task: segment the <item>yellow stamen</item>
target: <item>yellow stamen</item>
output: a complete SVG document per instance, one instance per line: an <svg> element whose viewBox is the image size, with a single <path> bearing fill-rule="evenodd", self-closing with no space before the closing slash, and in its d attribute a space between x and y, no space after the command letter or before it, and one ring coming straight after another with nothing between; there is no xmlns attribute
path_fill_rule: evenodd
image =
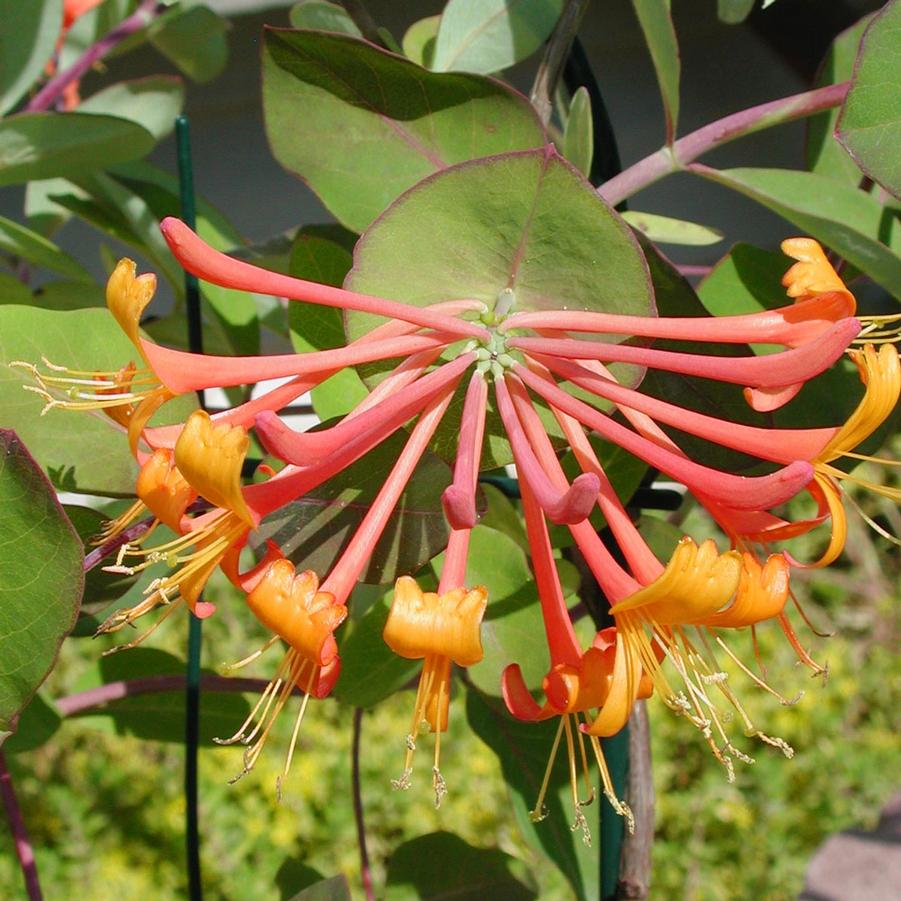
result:
<svg viewBox="0 0 901 901"><path fill-rule="evenodd" d="M124 545L120 550L116 565L104 567L105 571L133 575L159 562L165 562L175 573L153 580L145 591L146 597L134 607L114 613L97 630L98 634L119 630L158 606L174 604L183 599L194 612L202 590L212 572L219 564L225 552L245 535L248 527L233 514L226 512L208 521L205 525L162 545L146 549L133 545ZM129 556L145 557L144 562L129 566L123 562ZM193 548L189 554L184 552Z"/></svg>
<svg viewBox="0 0 901 901"><path fill-rule="evenodd" d="M448 790L439 769L440 733L447 729L450 691L451 664L469 666L481 660L483 655L480 637L480 625L487 603L487 590L482 586L472 589L456 588L440 596L431 592L423 592L414 579L404 576L396 582L394 600L383 633L384 640L395 653L408 659L424 659L424 664L417 690L410 730L405 741L404 769L400 777L391 781L394 789L405 790L411 786L412 759L419 733L425 729L437 733L433 769L433 785L437 807Z"/></svg>

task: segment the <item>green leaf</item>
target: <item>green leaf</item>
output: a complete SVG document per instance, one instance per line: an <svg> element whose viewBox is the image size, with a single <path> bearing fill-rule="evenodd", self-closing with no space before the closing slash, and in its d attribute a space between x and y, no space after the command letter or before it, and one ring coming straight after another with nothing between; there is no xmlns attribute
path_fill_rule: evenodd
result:
<svg viewBox="0 0 901 901"><path fill-rule="evenodd" d="M525 98L495 81L471 75L431 73L408 61L350 36L272 29L266 31L263 55L263 95L267 134L274 154L280 164L306 181L336 218L353 231L362 231L397 196L427 175L461 161L544 144L543 128ZM304 140L297 139L297 122L303 122Z"/></svg>
<svg viewBox="0 0 901 901"><path fill-rule="evenodd" d="M33 301L33 296L30 288L15 277L4 273L0 273L0 304L18 304L31 305Z"/></svg>
<svg viewBox="0 0 901 901"><path fill-rule="evenodd" d="M480 525L502 533L515 541L519 547L529 552L529 544L524 524L515 506L496 486L487 483L483 483L479 486L485 497L486 503L486 511L480 520Z"/></svg>
<svg viewBox="0 0 901 901"><path fill-rule="evenodd" d="M341 673L333 691L334 696L340 700L356 707L370 708L405 686L421 670L422 662L399 657L389 648L382 637L393 597L393 586L341 637L340 650L342 661Z"/></svg>
<svg viewBox="0 0 901 901"><path fill-rule="evenodd" d="M340 287L353 263L351 251L319 234L319 230L307 227L300 230L291 248L288 270L292 276ZM302 303L292 303L287 307L291 342L295 350L300 353L344 346L345 338L341 310ZM349 413L369 392L354 369L346 367L310 391L315 412L322 421Z"/></svg>
<svg viewBox="0 0 901 901"><path fill-rule="evenodd" d="M717 0L717 14L721 22L728 24L737 24L743 22L753 9L755 4L756 0Z"/></svg>
<svg viewBox="0 0 901 901"><path fill-rule="evenodd" d="M148 130L132 122L111 116L78 112L62 113L19 113L0 122L0 186L59 176L69 177L88 173L115 163L143 156L151 150L155 142Z"/></svg>
<svg viewBox="0 0 901 901"><path fill-rule="evenodd" d="M817 174L783 169L743 168L723 170L713 170L706 167L693 167L693 171L754 199L820 240L867 274L894 296L901 297L901 262L898 252L901 247L901 237L897 228L890 232L891 216L875 198L846 184ZM890 247L880 241L884 238L891 241Z"/></svg>
<svg viewBox="0 0 901 901"><path fill-rule="evenodd" d="M426 68L430 68L433 60L437 35L441 19L441 15L433 15L414 22L407 30L402 41L403 52L410 60Z"/></svg>
<svg viewBox="0 0 901 901"><path fill-rule="evenodd" d="M544 805L548 816L539 823L533 822L529 814L536 804L559 722L557 718L540 723L526 723L514 720L497 700L484 698L476 690L468 690L466 697L467 718L472 729L497 755L506 782L511 792L513 810L522 834L530 846L547 856L563 873L579 899L600 898L598 850L584 845L580 831L571 830L574 814L569 783L565 743L557 755ZM594 841L600 841L599 816L599 799L583 809Z"/></svg>
<svg viewBox="0 0 901 901"><path fill-rule="evenodd" d="M183 686L175 690L128 695L76 714L79 720L89 725L102 724L108 716L117 733L130 735L147 740L182 743L185 737L185 692ZM135 648L126 652L101 658L96 668L83 680L91 686L123 681L164 676L184 676L187 664L173 655L156 649ZM250 705L245 697L238 693L205 691L201 693L199 735L200 744L211 745L214 738L226 738L233 734L250 712ZM213 675L209 670L201 670L204 675Z"/></svg>
<svg viewBox="0 0 901 901"><path fill-rule="evenodd" d="M0 0L0 95L0 115L6 114L40 77L47 62L53 54L62 26L62 0L43 0L39 2L23 2L19 0Z"/></svg>
<svg viewBox="0 0 901 901"><path fill-rule="evenodd" d="M67 311L97 307L102 308L106 307L104 287L96 283L64 281L47 282L36 290L30 303L45 310Z"/></svg>
<svg viewBox="0 0 901 901"><path fill-rule="evenodd" d="M577 89L570 104L564 135L562 151L565 158L570 162L584 175L588 178L594 153L594 132L590 96L587 90L584 86Z"/></svg>
<svg viewBox="0 0 901 901"><path fill-rule="evenodd" d="M287 557L299 565L323 575L330 569L366 514L406 441L406 433L395 434L333 478L266 519L254 536L258 544L270 538L277 542ZM364 582L382 584L417 569L446 546L448 527L441 508L440 494L450 481L450 469L440 460L426 450L396 506L360 578Z"/></svg>
<svg viewBox="0 0 901 901"><path fill-rule="evenodd" d="M32 264L46 268L76 280L91 281L92 277L80 263L52 242L35 232L7 218L0 216L0 249Z"/></svg>
<svg viewBox="0 0 901 901"><path fill-rule="evenodd" d="M447 832L436 832L415 838L400 845L392 854L388 862L386 901L406 901L414 899L452 898L456 901L483 901L487 898L503 899L507 901L524 901L537 897L534 889L524 881L528 877L521 862L498 849L476 848L457 836Z"/></svg>
<svg viewBox="0 0 901 901"><path fill-rule="evenodd" d="M621 214L623 219L631 226L640 231L655 243L664 243L689 246L704 246L719 242L723 237L722 232L704 225L660 215L635 211L626 211Z"/></svg>
<svg viewBox="0 0 901 901"><path fill-rule="evenodd" d="M341 874L320 881L308 886L295 895L291 897L290 901L351 901L351 895L346 875Z"/></svg>
<svg viewBox="0 0 901 901"><path fill-rule="evenodd" d="M449 0L443 11L437 37L432 68L438 71L466 71L486 74L507 68L529 56L540 47L553 31L563 7L563 0Z"/></svg>
<svg viewBox="0 0 901 901"><path fill-rule="evenodd" d="M24 370L7 366L11 361L23 361L39 364L44 356L55 364L88 371L117 370L135 357L136 351L106 310L88 309L62 313L23 306L0 307L0 420L16 429L58 489L98 495L124 496L132 494L137 469L129 451L125 434L102 414L54 409L41 417L42 400L22 387L34 383ZM194 398L186 397L168 404L165 413L182 418L196 405Z"/></svg>
<svg viewBox="0 0 901 901"><path fill-rule="evenodd" d="M898 150L901 139L901 2L889 2L875 17L866 30L855 65L854 78L837 123L837 134L839 139L864 172L896 197L901 198L901 161Z"/></svg>
<svg viewBox="0 0 901 901"><path fill-rule="evenodd" d="M317 30L347 34L358 37L362 37L361 33L345 9L336 3L328 2L324 0L302 0L289 11L289 20L293 28Z"/></svg>
<svg viewBox="0 0 901 901"><path fill-rule="evenodd" d="M807 118L806 162L809 169L819 174L850 183L856 187L861 179L860 169L835 137L835 126L841 109L835 108ZM840 33L830 46L818 72L815 87L834 84L851 79L861 37L873 16L865 16L849 28Z"/></svg>
<svg viewBox="0 0 901 901"><path fill-rule="evenodd" d="M179 186L176 176L143 160L137 160L110 167L108 174L143 198L157 219L179 214L180 208ZM202 197L197 197L197 233L217 250L226 251L243 245L240 233L225 215Z"/></svg>
<svg viewBox="0 0 901 901"><path fill-rule="evenodd" d="M137 468L130 455L125 434L102 415L54 409L41 417L42 400L23 388L34 383L24 370L6 366L13 361L40 363L43 356L55 364L88 371L117 370L135 356L136 351L106 310L84 310L62 313L28 307L10 306L0 310L0 420L16 429L58 489L87 493L125 495L133 491Z"/></svg>
<svg viewBox="0 0 901 901"><path fill-rule="evenodd" d="M60 645L75 623L84 583L81 542L65 515L49 482L14 431L0 428L0 605L0 737L15 730L14 718L25 706L53 667Z"/></svg>
<svg viewBox="0 0 901 901"><path fill-rule="evenodd" d="M791 262L784 254L759 248L745 243L739 243L732 248L729 253L720 260L699 286L698 295L710 314L718 316L751 313L786 305L789 301L780 280Z"/></svg>
<svg viewBox="0 0 901 901"><path fill-rule="evenodd" d="M174 128L174 120L181 113L184 103L184 88L180 79L173 76L152 76L144 78L115 84L93 95L78 106L79 112L105 114L132 121L146 129L158 140L170 134Z"/></svg>
<svg viewBox="0 0 901 901"><path fill-rule="evenodd" d="M179 5L158 20L148 31L149 42L192 80L202 83L215 79L224 69L227 61L228 49L225 34L229 27L228 22L204 5L186 6Z"/></svg>
<svg viewBox="0 0 901 901"><path fill-rule="evenodd" d="M179 294L183 285L183 272L172 256L159 228L159 223L146 201L139 195L104 172L75 179L77 187L87 194L87 199L73 203L71 198L53 197L60 203L69 207L100 229L106 231L111 227L114 235L130 244L148 257Z"/></svg>
<svg viewBox="0 0 901 901"><path fill-rule="evenodd" d="M670 0L632 0L633 7L637 16L652 58L662 99L665 117L666 143L671 144L675 137L679 108L680 59L678 43L670 11Z"/></svg>
<svg viewBox="0 0 901 901"><path fill-rule="evenodd" d="M33 750L43 745L54 736L62 722L62 718L52 703L44 699L41 692L35 694L19 716L15 731L7 740L2 742L3 753L19 753Z"/></svg>
<svg viewBox="0 0 901 901"><path fill-rule="evenodd" d="M351 289L424 307L451 298L475 298L493 308L501 291L510 286L515 290L515 310L569 308L646 315L654 308L645 260L630 230L577 172L550 149L509 154L460 165L437 174L406 193L368 230L355 247L355 264L346 284ZM482 467L490 470L513 459L498 418L490 413ZM437 431L433 449L450 460L455 455L459 404L455 403ZM349 312L345 317L349 338L368 332L378 321L373 317Z"/></svg>

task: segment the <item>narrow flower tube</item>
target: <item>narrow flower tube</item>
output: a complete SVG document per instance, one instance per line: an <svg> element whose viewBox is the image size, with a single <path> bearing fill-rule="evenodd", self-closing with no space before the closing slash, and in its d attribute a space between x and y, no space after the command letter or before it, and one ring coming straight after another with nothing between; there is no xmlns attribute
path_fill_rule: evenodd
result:
<svg viewBox="0 0 901 901"><path fill-rule="evenodd" d="M340 672L340 658L333 633L346 617L347 609L328 592L320 589L318 578L312 571L296 573L294 565L286 559L278 559L268 565L246 598L247 606L257 619L275 634L259 651L230 668L235 669L257 658L280 637L290 646L281 663L250 714L235 734L227 739L216 739L217 743L226 745L241 742L248 746L244 754L242 770L232 781L239 779L251 771L263 750L273 725L294 691L299 688L303 696L295 722L283 770L276 783L278 795L281 799L283 781L289 774L300 729L310 697L323 698L329 694Z"/></svg>
<svg viewBox="0 0 901 901"><path fill-rule="evenodd" d="M276 412L338 372L342 366L298 376L245 403L213 415L212 420L217 423L250 428L258 414L264 411ZM404 359L349 415L353 415L387 394L397 390L414 380L425 367L439 357L442 350L440 346L416 353ZM374 329L348 345L355 346L411 334L419 327L407 322L390 321ZM152 447L173 447L184 425L177 424L144 429L143 439ZM474 301L457 301L432 305L432 309L451 315L472 310L481 305Z"/></svg>
<svg viewBox="0 0 901 901"><path fill-rule="evenodd" d="M184 223L172 217L167 217L161 221L161 231L175 257L186 270L199 278L225 287L262 293L348 310L353 310L401 320L463 337L487 338L489 334L485 327L424 308L362 294L272 272L227 256L215 250L204 242Z"/></svg>
<svg viewBox="0 0 901 901"><path fill-rule="evenodd" d="M434 347L445 347L453 338L446 334L402 336L327 350L298 354L237 357L194 354L165 347L142 340L144 354L163 383L173 394L183 394L211 386L228 387L254 383L265 379L333 371L362 363L399 357Z"/></svg>
<svg viewBox="0 0 901 901"><path fill-rule="evenodd" d="M453 529L471 529L477 523L476 496L477 482L485 427L488 391L487 381L483 373L477 370L473 373L467 390L460 422L460 433L452 483L441 496L446 517Z"/></svg>
<svg viewBox="0 0 901 901"><path fill-rule="evenodd" d="M769 475L753 477L736 476L695 463L669 449L660 446L613 421L607 416L545 381L518 363L514 368L515 373L530 388L549 403L579 420L602 436L691 488L714 498L726 506L741 509L758 509L771 507L790 499L809 483L813 475L813 467L808 463L797 461Z"/></svg>
<svg viewBox="0 0 901 901"><path fill-rule="evenodd" d="M556 310L514 313L497 327L502 333L524 328L602 334L613 334L695 342L748 344L763 343L796 347L815 339L838 322L854 315L856 306L849 292L807 298L790 306L758 313L713 317L666 317L632 316L584 311L562 311Z"/></svg>
<svg viewBox="0 0 901 901"><path fill-rule="evenodd" d="M334 567L323 584L323 590L328 590L341 602L348 598L383 532L394 509L451 401L455 387L455 383L448 386L430 401L416 422L405 445L375 499Z"/></svg>
<svg viewBox="0 0 901 901"><path fill-rule="evenodd" d="M555 488L539 464L517 417L504 378L495 379L495 392L501 417L512 448L520 479L529 482L541 506L555 523L566 524L578 523L586 519L597 498L600 483L594 474L584 473L579 476L562 492Z"/></svg>
<svg viewBox="0 0 901 901"><path fill-rule="evenodd" d="M838 321L816 338L796 348L765 356L735 357L712 356L660 350L629 345L564 339L516 337L507 339L507 346L528 353L543 354L579 360L585 359L634 364L692 376L703 377L754 388L780 389L802 383L824 371L840 357L861 328L859 321L853 318Z"/></svg>
<svg viewBox="0 0 901 901"><path fill-rule="evenodd" d="M389 397L355 417L347 418L332 428L316 432L298 433L283 424L275 413L263 412L257 417L256 426L259 437L272 454L292 464L305 466L325 461L337 454L346 455L353 447L372 441L371 436L378 436L376 444L399 428L449 385L456 383L475 358L473 353L460 356L423 377L409 387Z"/></svg>
<svg viewBox="0 0 901 901"><path fill-rule="evenodd" d="M808 429L783 429L758 427L727 421L666 402L618 384L613 379L588 370L572 361L561 358L535 354L533 358L564 379L622 407L627 407L646 414L655 420L710 441L769 461L786 464L798 460L814 460L839 431L835 427Z"/></svg>

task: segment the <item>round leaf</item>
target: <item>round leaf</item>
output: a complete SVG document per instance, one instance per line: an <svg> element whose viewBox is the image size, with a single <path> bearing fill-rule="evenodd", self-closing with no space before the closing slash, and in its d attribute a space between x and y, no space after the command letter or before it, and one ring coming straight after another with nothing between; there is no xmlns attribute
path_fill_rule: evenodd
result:
<svg viewBox="0 0 901 901"><path fill-rule="evenodd" d="M65 516L52 488L32 457L14 432L3 429L0 433L0 602L0 736L14 730L13 719L26 704L52 668L60 645L74 624L83 590L82 547L79 537Z"/></svg>
<svg viewBox="0 0 901 901"><path fill-rule="evenodd" d="M631 231L569 164L550 148L502 155L457 165L428 178L399 198L360 239L346 287L424 307L448 299L475 298L493 307L502 289L511 288L516 292L514 310L580 309L653 316L654 304L646 261ZM512 459L497 418L490 416L482 468L505 464ZM440 455L453 456L456 447L457 405L440 425L433 447ZM349 336L355 338L377 325L377 318L352 312L345 317Z"/></svg>
<svg viewBox="0 0 901 901"><path fill-rule="evenodd" d="M886 5L868 27L861 44L852 85L837 124L838 137L865 173L897 197L901 198L901 161L898 150L901 139L901 16L901 3L893 2Z"/></svg>
<svg viewBox="0 0 901 901"><path fill-rule="evenodd" d="M543 144L543 128L524 97L495 81L471 75L430 73L407 60L347 35L273 29L266 32L263 56L263 95L267 134L274 154L283 166L306 181L340 222L359 233L393 200L424 176L461 161ZM298 140L297 122L303 122L304 140Z"/></svg>
<svg viewBox="0 0 901 901"><path fill-rule="evenodd" d="M432 68L438 71L463 71L489 73L504 69L529 56L540 47L553 30L563 6L562 0L450 0L444 8L437 37Z"/></svg>
<svg viewBox="0 0 901 901"><path fill-rule="evenodd" d="M69 177L86 173L120 162L144 156L154 146L154 138L148 130L133 122L107 115L72 112L68 113L26 113L10 117L0 123L0 186L59 176Z"/></svg>

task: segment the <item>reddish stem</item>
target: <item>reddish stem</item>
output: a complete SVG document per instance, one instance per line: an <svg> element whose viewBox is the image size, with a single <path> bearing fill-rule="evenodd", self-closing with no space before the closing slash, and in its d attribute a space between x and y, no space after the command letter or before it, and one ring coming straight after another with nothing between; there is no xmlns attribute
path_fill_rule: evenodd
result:
<svg viewBox="0 0 901 901"><path fill-rule="evenodd" d="M167 4L158 0L145 0L138 7L133 14L124 19L108 33L85 51L70 67L51 78L31 100L26 107L27 112L45 111L51 108L69 84L80 79L101 59L127 38L145 28L155 18L166 10Z"/></svg>
<svg viewBox="0 0 901 901"><path fill-rule="evenodd" d="M7 767L4 755L0 751L0 793L2 797L21 870L24 878L27 894L30 901L40 901L43 897L40 886L34 853L13 786L11 775Z"/></svg>
<svg viewBox="0 0 901 901"><path fill-rule="evenodd" d="M360 767L360 755L363 709L358 707L354 709L352 743L352 784L353 806L361 864L361 879L367 901L375 901L375 897L367 847L364 819L364 814L361 790Z"/></svg>
<svg viewBox="0 0 901 901"><path fill-rule="evenodd" d="M670 147L665 147L634 164L598 188L601 197L613 206L663 177L677 171L711 149L762 129L812 115L837 106L842 103L850 87L850 80L779 99L743 110L710 123L678 140Z"/></svg>
<svg viewBox="0 0 901 901"><path fill-rule="evenodd" d="M133 696L171 691L183 691L186 683L186 675L159 675L130 680L115 681L90 689L57 699L54 705L62 717L81 714L120 699ZM251 678L236 678L205 674L200 679L201 690L236 693L257 693L265 689L268 684L267 680ZM299 688L295 688L295 693L299 695L303 693Z"/></svg>

